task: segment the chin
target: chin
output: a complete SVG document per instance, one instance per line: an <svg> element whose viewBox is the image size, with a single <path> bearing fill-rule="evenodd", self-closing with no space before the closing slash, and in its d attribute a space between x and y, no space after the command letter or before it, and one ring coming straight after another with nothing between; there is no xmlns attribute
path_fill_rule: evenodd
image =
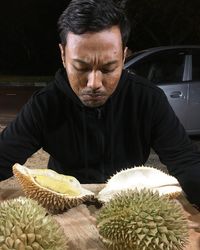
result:
<svg viewBox="0 0 200 250"><path fill-rule="evenodd" d="M97 108L105 104L106 101L102 102L88 102L82 101L83 104L87 107L93 108Z"/></svg>
<svg viewBox="0 0 200 250"><path fill-rule="evenodd" d="M105 104L107 100L107 98L103 98L100 100L87 100L81 99L81 101L86 107L95 108L99 107Z"/></svg>

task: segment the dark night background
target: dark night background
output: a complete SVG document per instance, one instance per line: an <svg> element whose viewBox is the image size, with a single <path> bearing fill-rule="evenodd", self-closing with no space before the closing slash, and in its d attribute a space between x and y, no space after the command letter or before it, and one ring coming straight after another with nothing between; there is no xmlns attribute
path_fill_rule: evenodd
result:
<svg viewBox="0 0 200 250"><path fill-rule="evenodd" d="M61 65L58 45L59 40L57 33L57 18L70 2L66 0L19 0L17 1L12 0L4 1L0 6L0 75L53 75L57 69ZM188 1L182 0L171 0L167 1L161 0L131 0L127 1L118 1L126 5L125 8L131 23L132 29L131 35L127 46L134 52L138 50L156 46L182 44L200 44L200 0L194 0Z"/></svg>

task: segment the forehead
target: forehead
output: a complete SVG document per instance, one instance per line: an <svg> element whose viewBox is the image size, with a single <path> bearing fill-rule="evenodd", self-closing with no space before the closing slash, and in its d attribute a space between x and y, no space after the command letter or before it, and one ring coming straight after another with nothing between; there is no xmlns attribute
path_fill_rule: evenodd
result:
<svg viewBox="0 0 200 250"><path fill-rule="evenodd" d="M66 45L67 53L69 56L73 56L90 55L92 54L100 56L104 54L104 58L107 55L111 56L122 54L122 42L121 33L117 25L99 32L89 32L79 35L69 32L67 36L67 41Z"/></svg>

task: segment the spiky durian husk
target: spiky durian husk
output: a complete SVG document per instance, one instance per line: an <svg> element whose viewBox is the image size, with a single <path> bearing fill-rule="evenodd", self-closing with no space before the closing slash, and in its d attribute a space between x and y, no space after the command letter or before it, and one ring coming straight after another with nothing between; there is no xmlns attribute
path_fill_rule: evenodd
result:
<svg viewBox="0 0 200 250"><path fill-rule="evenodd" d="M133 190L127 190L117 194L108 202L101 209L97 217L97 226L99 230L100 237L108 249L125 250L178 250L182 250L188 241L188 225L187 220L183 213L181 206L174 201L164 196L160 196L158 192L154 192L148 189L144 189L139 191L137 189Z"/></svg>
<svg viewBox="0 0 200 250"><path fill-rule="evenodd" d="M168 174L167 174L160 170L149 166L139 166L135 167L122 170L113 175L107 182L105 187L100 191L97 198L103 203L109 201L113 195L123 190L132 189L136 188L139 190L144 188L148 188L154 190L158 190L159 194L168 196L171 200L178 197L182 191L182 189L176 178Z"/></svg>
<svg viewBox="0 0 200 250"><path fill-rule="evenodd" d="M46 210L35 201L28 198L23 197L19 197L19 198L2 202L0 204L0 249L5 250L11 249L14 250L63 250L68 249L68 241L62 229L52 216L48 215Z"/></svg>
<svg viewBox="0 0 200 250"><path fill-rule="evenodd" d="M74 177L70 177L76 181L78 185L77 190L80 190L80 195L68 195L60 193L54 191L44 187L35 182L32 173L35 175L48 175L48 171L52 177L54 175L59 177L59 174L54 171L46 169L29 169L25 166L18 164L13 165L13 172L21 186L23 191L27 197L31 198L35 200L49 211L50 213L55 214L63 212L70 208L77 206L83 202L92 200L94 198L94 194L88 190L82 188L79 182ZM70 185L70 182L67 183Z"/></svg>

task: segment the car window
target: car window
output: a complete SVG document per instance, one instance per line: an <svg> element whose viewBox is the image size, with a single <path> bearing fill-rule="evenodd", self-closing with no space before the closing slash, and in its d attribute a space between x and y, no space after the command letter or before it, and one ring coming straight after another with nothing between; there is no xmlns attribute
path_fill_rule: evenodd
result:
<svg viewBox="0 0 200 250"><path fill-rule="evenodd" d="M192 55L192 80L195 81L200 81L200 54L194 54L196 55Z"/></svg>
<svg viewBox="0 0 200 250"><path fill-rule="evenodd" d="M181 82L183 78L184 65L185 59L185 55L182 53L170 54L166 52L166 54L162 53L163 54L158 54L144 58L141 61L134 64L129 67L129 70L137 74L146 78L155 83L160 83L158 84L167 83Z"/></svg>

